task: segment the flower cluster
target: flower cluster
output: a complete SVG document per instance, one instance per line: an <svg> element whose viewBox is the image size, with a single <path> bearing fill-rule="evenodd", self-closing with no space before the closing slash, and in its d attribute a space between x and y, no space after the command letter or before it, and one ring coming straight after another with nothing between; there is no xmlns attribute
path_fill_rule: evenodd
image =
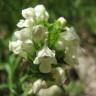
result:
<svg viewBox="0 0 96 96"><path fill-rule="evenodd" d="M66 26L65 27L66 19L65 21L64 17L59 17L61 18L57 19L55 23L51 24L48 23L49 14L48 13L43 5L37 5L36 7L32 8L32 7L22 10L22 15L24 18L25 19L21 19L17 25L20 29L20 30L14 32L13 38L14 38L13 40L9 42L9 49L15 53L13 54L18 54L23 57L27 59L29 55L31 57L34 52L38 54L37 55L34 59L33 63L36 64L40 64L39 70L41 71L39 72L47 73L51 72L51 64L57 64L57 61L55 55L55 50L64 52L65 56L64 60L69 64L74 64L77 56L76 49L77 51L79 39L76 33L75 32L74 28L70 28ZM64 32L63 32L59 30L64 30ZM52 44L52 48L51 46ZM37 48L38 47L40 48Z"/></svg>
<svg viewBox="0 0 96 96"><path fill-rule="evenodd" d="M41 78L35 80L37 81L32 82L32 90L29 91L28 94L33 92L33 94L38 94L38 96L56 96L57 92L58 94L58 96L62 96L61 95L63 92L59 86L57 85L63 86L64 82L65 81L66 81L66 73L63 67L61 66L63 66L65 62L69 65L73 65L72 66L77 63L78 52L79 46L79 38L76 33L73 27L67 27L65 18L63 17L58 18L54 23L49 23L48 21L49 15L46 9L43 5L38 5L33 8L32 7L22 10L22 13L23 19L22 19L17 23L17 27L20 29L14 32L12 40L9 43L9 50L13 52L13 53L22 57L26 59L31 61L32 65L32 67L37 68L40 70L35 69L34 68L35 72L39 72L41 77ZM42 80L42 73L44 74L46 73L51 76L53 81L53 78L56 85L53 85L48 88L47 83L48 82L44 80ZM49 94L50 95L47 95L45 94ZM32 72L31 76L33 74ZM47 80L49 78L45 79Z"/></svg>
<svg viewBox="0 0 96 96"><path fill-rule="evenodd" d="M17 27L19 27L19 30L14 32L12 41L9 42L9 49L14 52L13 53L21 56L27 59L28 59L28 57L35 53L35 57L29 57L33 59L33 64L39 64L39 68L40 72L44 73L48 73L52 71L52 64L56 64L58 65L59 63L56 57L57 56L59 57L57 53L56 55L56 51L62 51L62 52L65 56L65 58L62 58L69 64L74 64L76 59L77 55L76 51L79 45L79 39L76 33L75 32L74 28L70 28L65 25L66 23L66 21L64 17L61 17L58 19L53 23L49 23L48 21L49 15L46 9L43 5L38 5L33 8L32 7L22 10L22 15L24 19L22 19L17 23Z"/></svg>
<svg viewBox="0 0 96 96"><path fill-rule="evenodd" d="M48 13L43 5L38 5L34 8L30 8L32 7L22 10L22 15L24 18L25 19L21 19L17 24L17 28L18 27L21 29L19 30L14 32L14 36L15 40L10 41L9 44L9 49L15 53L13 54L18 54L24 57L25 59L26 57L29 53L33 54L32 53L34 49L34 45L33 42L36 42L34 43L41 41L42 41L47 37L48 33L47 27L46 29L41 23L40 25L41 20L42 22L47 21L49 16Z"/></svg>

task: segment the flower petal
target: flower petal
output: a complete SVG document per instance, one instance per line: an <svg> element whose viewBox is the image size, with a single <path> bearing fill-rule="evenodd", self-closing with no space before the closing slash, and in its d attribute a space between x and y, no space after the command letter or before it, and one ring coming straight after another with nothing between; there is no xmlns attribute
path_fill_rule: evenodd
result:
<svg viewBox="0 0 96 96"><path fill-rule="evenodd" d="M19 54L21 52L22 48L22 41L18 40L17 41L13 41L9 42L9 50L10 50L14 52L14 54Z"/></svg>
<svg viewBox="0 0 96 96"><path fill-rule="evenodd" d="M49 15L44 6L42 5L38 5L34 8L37 20L48 20L49 16Z"/></svg>
<svg viewBox="0 0 96 96"><path fill-rule="evenodd" d="M36 17L35 16L35 13L33 8L31 7L23 10L22 11L22 16L27 19L32 18Z"/></svg>

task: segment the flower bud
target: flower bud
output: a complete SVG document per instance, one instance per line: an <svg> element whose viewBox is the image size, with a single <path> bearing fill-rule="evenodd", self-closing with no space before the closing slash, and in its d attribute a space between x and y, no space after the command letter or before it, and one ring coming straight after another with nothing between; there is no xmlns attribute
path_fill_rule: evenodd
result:
<svg viewBox="0 0 96 96"><path fill-rule="evenodd" d="M57 19L57 23L61 26L65 25L66 23L66 19L63 17L61 17Z"/></svg>
<svg viewBox="0 0 96 96"><path fill-rule="evenodd" d="M55 47L57 50L64 50L65 49L64 42L61 40L60 40L56 42Z"/></svg>

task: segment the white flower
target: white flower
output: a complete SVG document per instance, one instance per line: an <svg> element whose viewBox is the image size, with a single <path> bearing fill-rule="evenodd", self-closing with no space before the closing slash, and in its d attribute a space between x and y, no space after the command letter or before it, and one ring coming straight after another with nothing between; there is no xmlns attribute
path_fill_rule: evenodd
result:
<svg viewBox="0 0 96 96"><path fill-rule="evenodd" d="M9 50L13 51L15 55L16 54L19 54L21 52L22 48L22 41L20 40L16 40L18 41L10 41L9 44Z"/></svg>
<svg viewBox="0 0 96 96"><path fill-rule="evenodd" d="M32 18L36 17L35 16L35 13L33 8L31 7L23 10L22 11L22 16L27 19Z"/></svg>
<svg viewBox="0 0 96 96"><path fill-rule="evenodd" d="M25 22L25 27L33 27L35 24L35 20L31 18L32 19L26 19Z"/></svg>
<svg viewBox="0 0 96 96"><path fill-rule="evenodd" d="M66 31L61 33L60 34L59 38L55 45L56 49L61 50L65 50L65 47L72 46L77 46L79 42L79 38L75 31L73 27L70 28L66 27Z"/></svg>
<svg viewBox="0 0 96 96"><path fill-rule="evenodd" d="M34 48L34 44L33 44L32 40L29 39L29 40L24 41L22 45L22 50L28 53L32 53Z"/></svg>
<svg viewBox="0 0 96 96"><path fill-rule="evenodd" d="M9 44L9 49L11 52L12 50L14 54L18 54L23 57L26 58L27 58L27 54L32 54L33 50L34 50L34 46L32 41L30 39L28 40L23 41L19 40L15 41L10 41Z"/></svg>
<svg viewBox="0 0 96 96"><path fill-rule="evenodd" d="M34 82L32 87L32 91L35 95L38 91L39 92L40 89L43 88L47 88L47 85L45 81L40 79L38 79L38 80Z"/></svg>
<svg viewBox="0 0 96 96"><path fill-rule="evenodd" d="M33 26L35 23L34 19L30 18L31 19L22 20L24 19L19 20L18 24L17 22L17 27L21 28L26 27L33 27Z"/></svg>
<svg viewBox="0 0 96 96"><path fill-rule="evenodd" d="M19 31L14 32L14 37L18 40L22 40L23 41L29 39L31 39L31 34L32 36L31 31L29 28L24 28Z"/></svg>
<svg viewBox="0 0 96 96"><path fill-rule="evenodd" d="M67 26L66 28L66 32L65 33L61 33L61 38L65 40L71 41L72 40L77 40L78 42L79 38L78 35L76 33L74 28L72 27L68 28Z"/></svg>
<svg viewBox="0 0 96 96"><path fill-rule="evenodd" d="M45 5L38 5L34 8L37 20L48 20L49 16L49 15L44 6Z"/></svg>
<svg viewBox="0 0 96 96"><path fill-rule="evenodd" d="M79 46L78 45L74 45L74 43L71 44L66 47L65 48L65 58L64 59L66 62L67 63L71 65L79 63L78 62L77 60L78 56L78 50Z"/></svg>
<svg viewBox="0 0 96 96"><path fill-rule="evenodd" d="M76 35L75 31L73 27L70 28L66 27L66 31L61 33L60 34L59 38L55 46L56 48L56 49L60 50L65 51L65 58L64 59L67 63L72 65L73 64L77 64L78 62L77 63L78 54L78 50L77 50L79 47L79 38L77 34Z"/></svg>
<svg viewBox="0 0 96 96"><path fill-rule="evenodd" d="M64 59L67 63L72 65L73 64L77 64L78 62L77 63L78 54L79 42L79 38L75 31L73 27L70 28L66 27L66 31L64 35L61 34L61 37L63 38L61 38L65 45L65 58Z"/></svg>
<svg viewBox="0 0 96 96"><path fill-rule="evenodd" d="M61 87L60 89L60 87L56 85L53 85L48 88L43 88L39 90L39 93L38 91L36 95L39 96L64 96L64 91L63 91Z"/></svg>
<svg viewBox="0 0 96 96"><path fill-rule="evenodd" d="M20 20L19 21L17 24L17 28L18 26L20 28L25 27L24 24L25 20L22 19Z"/></svg>
<svg viewBox="0 0 96 96"><path fill-rule="evenodd" d="M29 57L28 56L29 54L29 56L33 54L34 50L34 46L33 42L29 39L24 41L23 40L22 46L22 50L20 54L19 55L25 58Z"/></svg>
<svg viewBox="0 0 96 96"><path fill-rule="evenodd" d="M33 27L32 35L32 39L35 41L42 41L43 40L44 41L48 36L48 32L46 28L44 26L40 25L37 25Z"/></svg>
<svg viewBox="0 0 96 96"><path fill-rule="evenodd" d="M40 72L44 73L48 73L51 72L51 68L52 70L51 66L52 68L51 64L57 64L57 62L55 56L55 52L51 50L50 50L46 45L43 49L38 52L37 56L34 61L33 63L36 64L40 64L39 68Z"/></svg>
<svg viewBox="0 0 96 96"><path fill-rule="evenodd" d="M61 26L64 25L65 25L66 21L67 20L63 17L59 17L57 20L57 21Z"/></svg>

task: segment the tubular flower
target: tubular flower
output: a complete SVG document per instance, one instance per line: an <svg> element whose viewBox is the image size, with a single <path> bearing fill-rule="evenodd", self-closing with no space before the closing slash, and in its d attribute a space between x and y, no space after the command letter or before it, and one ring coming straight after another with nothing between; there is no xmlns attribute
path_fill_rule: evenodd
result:
<svg viewBox="0 0 96 96"><path fill-rule="evenodd" d="M34 9L35 11L37 21L38 20L48 20L49 16L49 15L44 6L42 5L37 5Z"/></svg>
<svg viewBox="0 0 96 96"><path fill-rule="evenodd" d="M66 46L69 45L67 46L71 45L74 46L71 44L77 44L78 46L79 42L79 38L77 34L76 35L75 31L73 27L70 28L66 27L65 29L66 31L59 34L59 38L55 46L57 48L55 49L61 50L65 50ZM74 41L75 41L75 42L74 43Z"/></svg>
<svg viewBox="0 0 96 96"><path fill-rule="evenodd" d="M39 68L40 72L44 73L48 73L51 72L51 64L57 64L57 62L55 56L55 52L51 50L50 50L46 45L43 49L38 52L37 56L34 61L33 63L36 64L40 64Z"/></svg>
<svg viewBox="0 0 96 96"><path fill-rule="evenodd" d="M23 41L19 40L15 41L10 41L9 44L9 50L13 51L14 54L20 54L18 55L25 57L23 58L27 58L27 54L33 51L34 47L33 42L30 40Z"/></svg>
<svg viewBox="0 0 96 96"><path fill-rule="evenodd" d="M18 31L14 32L14 37L17 39L15 40L20 40L24 41L28 39L31 39L31 30L28 28L24 28Z"/></svg>
<svg viewBox="0 0 96 96"><path fill-rule="evenodd" d="M32 37L33 41L42 41L43 40L44 41L48 36L48 32L46 28L44 26L40 25L37 25L33 27Z"/></svg>
<svg viewBox="0 0 96 96"><path fill-rule="evenodd" d="M65 30L67 31L65 33L61 33L61 38L69 41L74 40L80 41L79 40L79 38L75 31L76 30L72 27L68 28L70 27L66 27Z"/></svg>
<svg viewBox="0 0 96 96"><path fill-rule="evenodd" d="M24 51L29 52L33 52L32 51L34 45L32 41L30 40L26 40L22 45L23 52Z"/></svg>
<svg viewBox="0 0 96 96"><path fill-rule="evenodd" d="M21 52L22 48L22 41L18 40L16 41L10 41L9 44L9 50L10 50L14 52L14 54L19 54Z"/></svg>
<svg viewBox="0 0 96 96"><path fill-rule="evenodd" d="M24 23L26 22L22 19L21 18L17 24L17 27L22 28L22 27L26 27Z"/></svg>
<svg viewBox="0 0 96 96"><path fill-rule="evenodd" d="M22 20L24 19L19 20L18 24L17 22L17 27L21 28L28 27L33 27L34 26L34 22L36 22L32 19L34 18L29 18L31 19Z"/></svg>
<svg viewBox="0 0 96 96"><path fill-rule="evenodd" d="M34 18L35 16L34 8L30 7L31 8L23 9L22 12L22 16L26 19Z"/></svg>
<svg viewBox="0 0 96 96"><path fill-rule="evenodd" d="M65 53L65 57L64 60L69 64L76 64L77 63L78 51L77 49L79 48L79 38L77 34L76 35L75 31L73 27L70 28L66 27L65 30L65 32L60 33L59 38L55 46L57 50L65 51L64 55Z"/></svg>

